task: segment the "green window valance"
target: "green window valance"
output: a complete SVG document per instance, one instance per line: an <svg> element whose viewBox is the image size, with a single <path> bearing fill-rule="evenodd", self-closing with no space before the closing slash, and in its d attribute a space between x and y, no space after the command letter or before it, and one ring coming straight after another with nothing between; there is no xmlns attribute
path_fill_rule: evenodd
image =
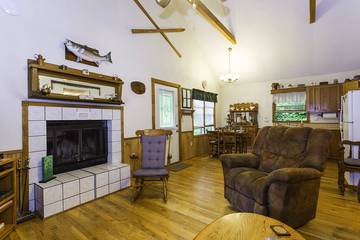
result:
<svg viewBox="0 0 360 240"><path fill-rule="evenodd" d="M192 99L205 101L217 103L217 94L209 92L207 92L197 89L193 89L192 92Z"/></svg>

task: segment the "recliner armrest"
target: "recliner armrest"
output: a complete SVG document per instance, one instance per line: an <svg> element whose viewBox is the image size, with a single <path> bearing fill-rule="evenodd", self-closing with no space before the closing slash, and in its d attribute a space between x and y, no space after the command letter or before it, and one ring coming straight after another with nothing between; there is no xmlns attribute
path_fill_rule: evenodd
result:
<svg viewBox="0 0 360 240"><path fill-rule="evenodd" d="M222 163L223 167L229 169L234 168L241 167L258 168L259 164L259 157L254 154L250 153L246 153L248 154L225 154L220 156L220 160Z"/></svg>
<svg viewBox="0 0 360 240"><path fill-rule="evenodd" d="M313 168L282 168L276 170L272 172L268 175L268 181L269 183L276 182L286 182L291 183L300 182L308 180L317 179L321 177L322 173L319 171Z"/></svg>

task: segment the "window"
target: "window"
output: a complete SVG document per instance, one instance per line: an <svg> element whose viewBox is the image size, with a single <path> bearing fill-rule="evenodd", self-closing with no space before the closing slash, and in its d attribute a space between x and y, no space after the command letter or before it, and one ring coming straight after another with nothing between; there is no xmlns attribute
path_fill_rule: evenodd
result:
<svg viewBox="0 0 360 240"><path fill-rule="evenodd" d="M274 122L303 122L307 121L306 102L306 92L296 92L294 93L286 93L278 94L274 95L274 105L275 109L274 114Z"/></svg>
<svg viewBox="0 0 360 240"><path fill-rule="evenodd" d="M191 90L189 89L182 88L182 108L191 108Z"/></svg>
<svg viewBox="0 0 360 240"><path fill-rule="evenodd" d="M159 92L159 112L160 128L174 128L175 126L175 118L174 97L174 92L166 90L161 89Z"/></svg>
<svg viewBox="0 0 360 240"><path fill-rule="evenodd" d="M214 102L210 102L197 100L193 100L194 112L194 135L199 135L206 134L207 132L215 129L215 104Z"/></svg>

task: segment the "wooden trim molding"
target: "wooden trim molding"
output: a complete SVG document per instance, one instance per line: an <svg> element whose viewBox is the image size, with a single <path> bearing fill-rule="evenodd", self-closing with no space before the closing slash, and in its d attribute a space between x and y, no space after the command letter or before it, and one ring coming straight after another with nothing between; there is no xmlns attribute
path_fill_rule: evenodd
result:
<svg viewBox="0 0 360 240"><path fill-rule="evenodd" d="M65 107L84 108L92 108L107 109L122 110L125 108L122 106L117 106L107 105L107 106L95 104L79 104L59 102L46 102L28 101L23 101L22 104L23 108L25 106L35 106L54 107Z"/></svg>
<svg viewBox="0 0 360 240"><path fill-rule="evenodd" d="M317 3L316 0L309 0L310 8L309 6L310 10L310 24L315 23L316 21L316 11L317 5L316 7Z"/></svg>
<svg viewBox="0 0 360 240"><path fill-rule="evenodd" d="M211 24L222 34L233 44L237 44L236 38L235 37L231 31L226 28L221 22L207 7L201 0L193 1L195 0L189 0L187 1L191 4L196 4L196 10Z"/></svg>
<svg viewBox="0 0 360 240"><path fill-rule="evenodd" d="M134 2L140 9L152 24L157 30L159 30L161 29L158 24L157 24L146 10L142 4L141 4L139 0L133 0ZM158 32L160 33L165 40L170 46L174 51L179 58L183 57L182 56L179 51L178 51L174 45L163 31Z"/></svg>

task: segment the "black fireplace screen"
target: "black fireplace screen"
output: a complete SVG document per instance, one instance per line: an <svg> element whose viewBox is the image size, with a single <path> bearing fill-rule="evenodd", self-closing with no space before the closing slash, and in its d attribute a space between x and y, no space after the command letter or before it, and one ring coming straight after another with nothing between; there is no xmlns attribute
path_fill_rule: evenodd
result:
<svg viewBox="0 0 360 240"><path fill-rule="evenodd" d="M47 155L53 155L54 159L54 172L55 174L91 166L107 162L108 147L107 144L107 121L47 121Z"/></svg>

